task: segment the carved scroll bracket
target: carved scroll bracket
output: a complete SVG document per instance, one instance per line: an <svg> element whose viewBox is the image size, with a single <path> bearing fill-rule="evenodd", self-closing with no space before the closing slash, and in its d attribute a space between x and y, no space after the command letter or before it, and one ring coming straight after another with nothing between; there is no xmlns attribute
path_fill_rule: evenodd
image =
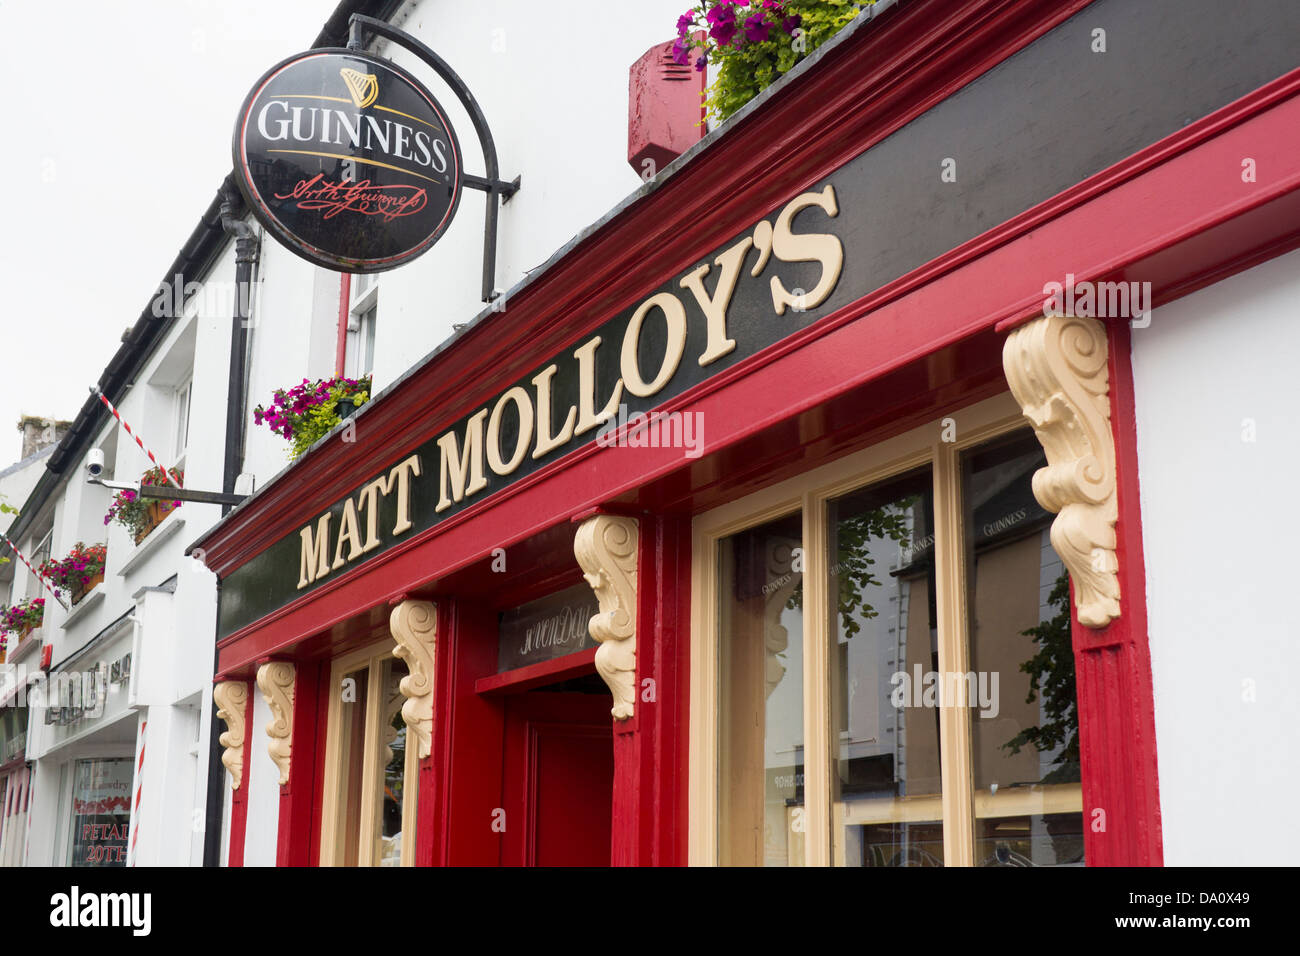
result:
<svg viewBox="0 0 1300 956"><path fill-rule="evenodd" d="M639 529L637 519L621 516L597 515L581 522L575 538L575 556L598 600L599 612L589 622L589 632L598 645L595 661L597 669L611 690L615 702L611 712L616 720L629 720L634 712L636 669L637 560Z"/></svg>
<svg viewBox="0 0 1300 956"><path fill-rule="evenodd" d="M231 790L237 791L241 787L244 759L245 727L245 716L249 690L248 684L243 681L224 681L213 685L213 699L217 708L217 717L225 722L227 729L219 736L218 740L223 749L221 761L230 773Z"/></svg>
<svg viewBox="0 0 1300 956"><path fill-rule="evenodd" d="M279 769L279 785L286 785L289 781L292 741L293 716L296 669L293 663L281 661L272 661L262 665L257 672L257 684L271 711L272 718L265 727L269 738L268 753Z"/></svg>
<svg viewBox="0 0 1300 956"><path fill-rule="evenodd" d="M1116 460L1110 421L1107 334L1101 321L1087 317L1053 316L1039 319L1014 331L1004 345L1003 366L1010 388L1045 451L1048 464L1033 475L1032 487L1036 498L1045 509L1057 513L1050 535L1053 546L1072 576L1078 620L1090 628L1103 628L1121 614L1115 524L1117 519Z"/></svg>
<svg viewBox="0 0 1300 956"><path fill-rule="evenodd" d="M430 756L433 712L434 665L436 638L436 606L430 601L406 599L395 606L390 615L390 630L397 645L393 654L406 661L409 673L400 680L399 689L406 700L401 709L404 721L418 742L418 756L422 759Z"/></svg>

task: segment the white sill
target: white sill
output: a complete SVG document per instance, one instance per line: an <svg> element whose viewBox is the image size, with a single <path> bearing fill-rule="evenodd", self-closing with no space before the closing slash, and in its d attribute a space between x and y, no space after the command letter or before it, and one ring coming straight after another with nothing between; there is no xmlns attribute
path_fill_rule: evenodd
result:
<svg viewBox="0 0 1300 956"><path fill-rule="evenodd" d="M64 621L60 625L61 629L66 630L75 624L80 618L88 613L89 609L99 604L104 598L104 589L102 582L72 607Z"/></svg>
<svg viewBox="0 0 1300 956"><path fill-rule="evenodd" d="M118 576L125 577L142 564L168 540L177 534L184 525L184 520L177 509L171 512L140 544L136 545L133 553L117 572Z"/></svg>

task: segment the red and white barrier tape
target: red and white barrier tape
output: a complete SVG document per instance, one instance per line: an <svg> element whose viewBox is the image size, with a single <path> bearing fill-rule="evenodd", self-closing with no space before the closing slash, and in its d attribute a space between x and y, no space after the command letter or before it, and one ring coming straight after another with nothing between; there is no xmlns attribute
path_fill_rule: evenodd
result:
<svg viewBox="0 0 1300 956"><path fill-rule="evenodd" d="M92 387L92 391L103 403L127 433L136 443L154 465L162 470L164 476L173 487L180 488L181 486L172 475L170 469L161 465L155 455L144 444L139 437L121 415L117 409L98 387Z"/></svg>
<svg viewBox="0 0 1300 956"><path fill-rule="evenodd" d="M6 534L0 531L0 536L9 546L14 553L24 564L28 569L45 587L65 611L69 610L69 606L63 602L57 591L43 574L36 569Z"/></svg>
<svg viewBox="0 0 1300 956"><path fill-rule="evenodd" d="M145 735L147 727L147 719L141 721L140 732L140 747L137 765L136 779L137 783L132 817L134 824L131 841L130 854L130 866L134 867L136 863L138 842L142 820L139 814L142 794L142 775L145 752Z"/></svg>

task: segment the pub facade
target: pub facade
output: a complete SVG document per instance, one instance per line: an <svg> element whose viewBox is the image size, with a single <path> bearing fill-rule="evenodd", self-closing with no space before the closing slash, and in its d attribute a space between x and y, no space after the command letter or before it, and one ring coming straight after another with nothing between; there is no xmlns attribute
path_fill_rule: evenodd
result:
<svg viewBox="0 0 1300 956"><path fill-rule="evenodd" d="M1290 4L1260 0L1226 16L1217 2L954 2L912 0L859 20L553 254L190 545L220 580L214 701L224 729L223 861L231 865L1136 865L1286 862L1300 841L1281 800L1297 772L1271 764L1298 698L1280 676L1299 663L1280 602L1291 517L1266 506L1294 466L1294 299L1300 287L1300 16ZM1226 560L1228 528L1278 528L1251 563ZM408 288L407 311L438 308L439 288Z"/></svg>

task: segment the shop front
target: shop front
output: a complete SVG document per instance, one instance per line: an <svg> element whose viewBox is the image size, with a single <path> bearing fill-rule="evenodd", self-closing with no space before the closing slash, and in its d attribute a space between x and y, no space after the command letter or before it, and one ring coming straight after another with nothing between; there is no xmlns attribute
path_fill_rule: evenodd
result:
<svg viewBox="0 0 1300 956"><path fill-rule="evenodd" d="M1260 4L1249 17L1221 19L1217 3L1179 5L1177 32L1141 4L1097 3L910 4L844 36L598 223L356 415L354 440L330 436L194 544L221 579L216 696L230 780L228 862L345 865L479 864L998 865L1160 864L1162 850L1140 501L1131 341L1157 306L1296 247L1300 60L1281 38L1297 24L1287 4ZM1256 182L1240 178L1242 155L1269 171ZM1111 53L1095 53L1097 28L1110 37Z"/></svg>
<svg viewBox="0 0 1300 956"><path fill-rule="evenodd" d="M132 799L136 770L138 714L129 704L129 682L133 632L131 619L127 616L100 632L87 648L30 679L25 691L30 709L37 715L30 731L29 753L36 765L32 774L34 792L42 797L31 806L29 864L80 867L124 867L130 864L129 839L133 824Z"/></svg>

